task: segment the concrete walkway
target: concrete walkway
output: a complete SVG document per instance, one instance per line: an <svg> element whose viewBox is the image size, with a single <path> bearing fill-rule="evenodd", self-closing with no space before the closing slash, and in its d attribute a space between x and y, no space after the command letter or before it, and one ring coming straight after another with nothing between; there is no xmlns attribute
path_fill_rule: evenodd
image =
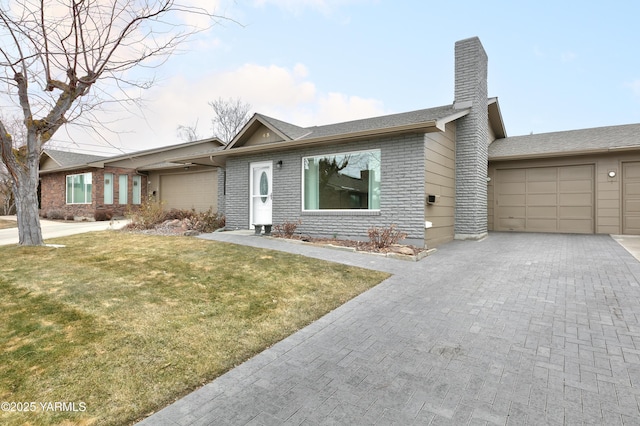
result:
<svg viewBox="0 0 640 426"><path fill-rule="evenodd" d="M501 425L510 424L640 424L640 263L611 237L603 235L573 235L494 233L481 242L457 241L442 246L434 255L415 263L305 246L256 237L219 233L205 236L209 238L276 249L393 272L394 276L210 383L140 423L144 425L202 425L437 424Z"/></svg>
<svg viewBox="0 0 640 426"><path fill-rule="evenodd" d="M129 222L126 220L121 220L90 222L54 221L41 219L41 228L45 242L49 239L54 238L88 232L98 231L112 229L121 229ZM19 240L18 228L9 228L7 229L0 229L0 246L7 245L18 244ZM16 221L16 216L0 216L0 219Z"/></svg>

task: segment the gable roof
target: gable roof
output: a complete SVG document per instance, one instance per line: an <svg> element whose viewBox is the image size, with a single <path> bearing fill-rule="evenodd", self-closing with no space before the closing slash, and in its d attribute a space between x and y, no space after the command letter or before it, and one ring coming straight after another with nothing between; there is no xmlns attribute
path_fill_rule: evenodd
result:
<svg viewBox="0 0 640 426"><path fill-rule="evenodd" d="M47 156L40 159L41 174L91 167L96 168L103 168L107 165L143 170L158 168L183 167L183 163L170 163L176 155L183 155L186 147L190 155L205 156L222 149L225 144L216 137L194 141L113 156L99 156L49 149L42 151ZM49 162L46 157L51 159L54 163Z"/></svg>
<svg viewBox="0 0 640 426"><path fill-rule="evenodd" d="M547 133L512 137L497 139L489 146L489 160L500 160L547 157L574 155L630 150L640 150L640 124L623 125Z"/></svg>
<svg viewBox="0 0 640 426"><path fill-rule="evenodd" d="M450 104L438 107L345 122L320 126L304 127L297 126L260 114L255 114L232 141L220 152L213 156L223 156L256 151L263 151L303 145L307 146L338 141L359 139L411 132L430 132L443 131L447 123L468 114L469 108L459 109ZM242 146L254 133L261 126L265 126L277 134L282 140L257 145Z"/></svg>
<svg viewBox="0 0 640 426"><path fill-rule="evenodd" d="M71 152L56 150L47 148L43 150L43 154L45 154L55 162L58 166L62 168L85 165L95 161L100 161L108 157Z"/></svg>

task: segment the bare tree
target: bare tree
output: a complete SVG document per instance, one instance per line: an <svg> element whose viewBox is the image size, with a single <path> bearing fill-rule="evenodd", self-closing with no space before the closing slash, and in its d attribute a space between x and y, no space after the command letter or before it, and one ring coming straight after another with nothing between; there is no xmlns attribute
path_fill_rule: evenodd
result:
<svg viewBox="0 0 640 426"><path fill-rule="evenodd" d="M16 205L19 233L19 243L23 245L43 245L38 211L37 190L39 172L39 160L43 147L63 124L78 118L105 102L117 101L113 94L93 88L98 81L107 86L111 83L123 91L129 87L146 88L148 82L135 81L135 68L142 66L158 66L191 35L199 30L194 24L206 20L209 27L217 17L205 9L189 5L189 0L179 3L174 0L0 0L0 92L3 104L10 105L20 111L26 137L24 141L15 140L5 123L0 120L0 154L11 178Z"/></svg>
<svg viewBox="0 0 640 426"><path fill-rule="evenodd" d="M177 136L186 142L198 141L197 140L201 139L199 135L197 129L198 121L197 118L193 126L179 125L177 128Z"/></svg>
<svg viewBox="0 0 640 426"><path fill-rule="evenodd" d="M10 215L15 213L15 202L12 189L11 178L3 164L0 163L0 214L5 215Z"/></svg>
<svg viewBox="0 0 640 426"><path fill-rule="evenodd" d="M220 97L217 100L209 102L214 112L214 117L212 118L213 136L217 137L224 142L228 143L233 139L243 126L247 123L250 118L250 113L251 105L243 102L240 98L230 99L224 99Z"/></svg>

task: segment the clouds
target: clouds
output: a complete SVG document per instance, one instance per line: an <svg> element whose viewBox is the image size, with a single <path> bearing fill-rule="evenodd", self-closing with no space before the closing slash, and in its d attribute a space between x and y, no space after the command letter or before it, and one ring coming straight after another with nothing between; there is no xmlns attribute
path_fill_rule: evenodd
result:
<svg viewBox="0 0 640 426"><path fill-rule="evenodd" d="M212 111L207 102L220 98L239 98L252 106L251 110L304 127L346 121L386 114L382 101L351 94L321 90L311 78L311 72L304 64L298 63L288 67L273 64L265 65L246 63L234 69L204 74L196 78L190 78L184 74L179 74L155 86L143 94L145 101L145 106L138 116L128 113L114 120L113 112L109 115L113 135L104 135L116 146L125 151L137 150L183 142L177 137L177 126L182 125L192 126L197 122L197 133L202 138L210 136ZM101 143L98 139L89 143Z"/></svg>

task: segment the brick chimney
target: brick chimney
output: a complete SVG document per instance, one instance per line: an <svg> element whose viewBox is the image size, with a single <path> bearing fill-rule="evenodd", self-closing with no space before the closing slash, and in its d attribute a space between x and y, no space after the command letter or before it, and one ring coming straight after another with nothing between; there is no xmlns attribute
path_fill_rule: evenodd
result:
<svg viewBox="0 0 640 426"><path fill-rule="evenodd" d="M456 195L455 218L455 239L480 239L487 235L487 186L488 146L489 132L488 128L487 81L488 58L479 38L475 37L455 42L455 90L454 109L469 109L469 113L456 122Z"/></svg>

